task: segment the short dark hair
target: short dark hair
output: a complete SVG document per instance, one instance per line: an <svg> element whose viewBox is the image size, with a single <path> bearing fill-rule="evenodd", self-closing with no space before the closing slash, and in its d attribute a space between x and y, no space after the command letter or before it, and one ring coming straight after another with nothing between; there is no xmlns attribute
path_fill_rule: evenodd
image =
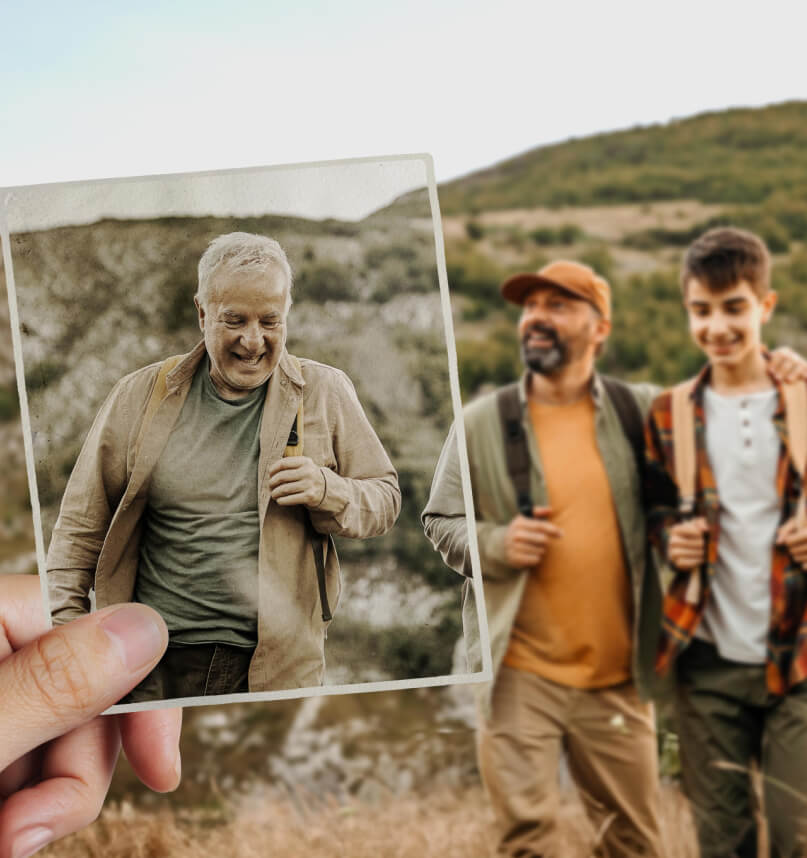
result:
<svg viewBox="0 0 807 858"><path fill-rule="evenodd" d="M685 298L688 282L693 277L698 279L710 290L719 292L731 288L741 281L746 281L759 299L763 298L770 290L770 256L764 241L758 236L748 231L733 227L717 227L707 231L692 243L686 252L681 271L681 287Z"/></svg>

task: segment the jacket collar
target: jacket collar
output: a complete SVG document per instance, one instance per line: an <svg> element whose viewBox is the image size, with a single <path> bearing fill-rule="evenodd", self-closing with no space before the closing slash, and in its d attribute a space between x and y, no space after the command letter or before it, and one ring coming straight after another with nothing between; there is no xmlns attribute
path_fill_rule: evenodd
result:
<svg viewBox="0 0 807 858"><path fill-rule="evenodd" d="M204 338L197 343L192 351L183 356L179 362L166 376L166 391L172 393L185 384L189 384L199 364L203 359L206 353ZM305 382L294 361L284 347L280 360L276 368L281 374L286 376L293 384L300 388L304 387Z"/></svg>
<svg viewBox="0 0 807 858"><path fill-rule="evenodd" d="M590 392L596 409L601 408L605 397L604 386L600 376L595 370L592 374L589 384ZM522 407L525 408L528 401L528 388L531 371L525 370L520 378L518 387L519 397Z"/></svg>
<svg viewBox="0 0 807 858"><path fill-rule="evenodd" d="M690 396L696 405L702 406L705 390L710 381L712 368L710 363L707 363L700 371L695 378L692 390ZM770 378L777 393L777 407L774 415L774 419L783 418L785 413L784 397L782 391L782 387L779 381L773 376L769 370L765 370Z"/></svg>

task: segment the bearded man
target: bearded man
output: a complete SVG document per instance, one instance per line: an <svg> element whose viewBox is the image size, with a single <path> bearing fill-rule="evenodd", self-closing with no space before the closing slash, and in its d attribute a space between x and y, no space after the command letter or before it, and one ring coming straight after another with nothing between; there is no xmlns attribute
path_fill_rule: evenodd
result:
<svg viewBox="0 0 807 858"><path fill-rule="evenodd" d="M533 273L514 275L500 287L504 298L523 307L517 329L526 370L517 389L516 411L528 452L530 508L521 508L508 468L498 391L481 397L465 407L464 420L495 680L492 685L480 686L478 748L480 770L496 815L498 855L532 858L563 855L557 828L559 806L558 765L563 749L588 815L602 834L604 856L661 856L656 734L652 704L641 700L637 691L642 651L654 648L657 629L640 629L640 600L652 601L655 572L645 569L646 545L637 464L616 408L593 364L610 331L610 290L606 281L585 265L558 260ZM423 519L427 535L452 569L471 574L456 441L453 428L442 452ZM657 389L650 385L622 387L645 412Z"/></svg>

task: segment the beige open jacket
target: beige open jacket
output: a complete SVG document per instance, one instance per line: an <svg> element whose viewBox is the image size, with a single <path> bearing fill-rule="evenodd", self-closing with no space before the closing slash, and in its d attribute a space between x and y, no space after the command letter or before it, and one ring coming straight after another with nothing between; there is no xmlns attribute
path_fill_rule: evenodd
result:
<svg viewBox="0 0 807 858"><path fill-rule="evenodd" d="M350 380L341 370L300 358L301 375L285 351L268 384L260 431L260 453L257 479L260 521L258 643L249 671L250 692L320 685L323 680L326 623L322 620L313 552L305 531L303 506L282 507L271 501L267 471L282 456L302 396L304 405L304 454L323 468L327 492L319 506L309 510L314 527L319 533L361 538L382 534L394 526L401 500L396 471L364 413ZM116 384L94 421L68 483L48 553L47 565L51 611L55 622L64 622L90 611L89 590L95 588L97 608L132 599L138 564L141 521L147 502L150 476L186 399L194 372L206 352L202 341L167 374L165 394L136 452L135 445L146 406L162 363L156 363L128 375ZM339 563L332 541L328 538L325 565L329 603L335 611L340 591Z"/></svg>

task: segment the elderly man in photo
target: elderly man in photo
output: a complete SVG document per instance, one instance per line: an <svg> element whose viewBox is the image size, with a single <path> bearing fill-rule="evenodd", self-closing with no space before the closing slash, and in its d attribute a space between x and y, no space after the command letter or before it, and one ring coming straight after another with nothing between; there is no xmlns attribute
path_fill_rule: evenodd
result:
<svg viewBox="0 0 807 858"><path fill-rule="evenodd" d="M163 616L170 632L168 651L158 666L123 702L313 686L324 681L324 638L341 589L338 562L330 534L365 539L391 529L401 506L396 471L363 411L349 378L340 370L286 352L286 321L291 302L292 273L284 252L276 240L235 232L213 240L199 262L198 291L194 300L204 338L190 353L145 367L119 380L97 415L67 485L48 554L49 593L54 622L64 622L90 610L89 590L95 588L97 608L131 599L152 606Z"/></svg>

